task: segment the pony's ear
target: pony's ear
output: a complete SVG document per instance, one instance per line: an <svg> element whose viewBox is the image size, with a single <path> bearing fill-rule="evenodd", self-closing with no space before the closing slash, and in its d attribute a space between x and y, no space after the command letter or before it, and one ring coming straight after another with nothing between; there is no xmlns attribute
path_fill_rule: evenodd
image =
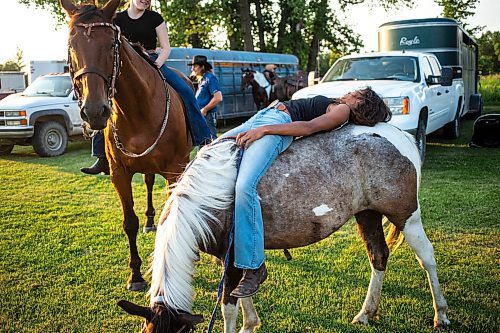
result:
<svg viewBox="0 0 500 333"><path fill-rule="evenodd" d="M122 309L128 313L128 314L142 317L149 321L153 318L153 312L149 307L145 307L137 305L131 302L123 300L119 300L118 304Z"/></svg>
<svg viewBox="0 0 500 333"><path fill-rule="evenodd" d="M186 313L183 313L179 314L179 321L192 327L202 322L203 322L203 316L201 315L197 315Z"/></svg>
<svg viewBox="0 0 500 333"><path fill-rule="evenodd" d="M121 0L109 0L104 6L102 9L103 12L105 16L106 17L111 21L118 7L121 3ZM99 2L96 0L96 4Z"/></svg>
<svg viewBox="0 0 500 333"><path fill-rule="evenodd" d="M72 16L76 10L77 8L72 2L71 0L60 0L60 4L65 11L66 11L69 16Z"/></svg>

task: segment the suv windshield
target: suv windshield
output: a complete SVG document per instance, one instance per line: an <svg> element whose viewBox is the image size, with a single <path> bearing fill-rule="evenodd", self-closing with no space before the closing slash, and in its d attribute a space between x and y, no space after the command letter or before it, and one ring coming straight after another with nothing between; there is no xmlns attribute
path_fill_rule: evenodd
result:
<svg viewBox="0 0 500 333"><path fill-rule="evenodd" d="M410 81L417 82L419 78L417 63L417 59L413 57L387 56L381 57L370 57L343 59L337 62L334 66L327 74L323 80L323 82L355 80L387 80Z"/></svg>
<svg viewBox="0 0 500 333"><path fill-rule="evenodd" d="M31 97L36 96L64 97L68 96L72 89L71 81L69 76L44 76L38 78L30 85L25 89L22 95Z"/></svg>

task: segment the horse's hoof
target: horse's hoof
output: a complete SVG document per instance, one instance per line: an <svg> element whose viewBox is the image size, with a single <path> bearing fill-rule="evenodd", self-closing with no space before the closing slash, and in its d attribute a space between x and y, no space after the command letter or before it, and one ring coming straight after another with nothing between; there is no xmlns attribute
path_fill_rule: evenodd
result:
<svg viewBox="0 0 500 333"><path fill-rule="evenodd" d="M147 287L147 282L145 281L142 281L138 282L134 282L128 283L127 288L130 291L142 291L146 289Z"/></svg>
<svg viewBox="0 0 500 333"><path fill-rule="evenodd" d="M156 230L156 229L155 225L151 225L153 226L144 226L143 231L143 233L155 232Z"/></svg>
<svg viewBox="0 0 500 333"><path fill-rule="evenodd" d="M450 322L447 318L442 318L444 319L434 320L434 328L439 329L445 328L449 327L451 323Z"/></svg>
<svg viewBox="0 0 500 333"><path fill-rule="evenodd" d="M359 313L361 314L356 315L352 321L351 323L354 324L364 325L368 325L369 323L369 316L364 313Z"/></svg>

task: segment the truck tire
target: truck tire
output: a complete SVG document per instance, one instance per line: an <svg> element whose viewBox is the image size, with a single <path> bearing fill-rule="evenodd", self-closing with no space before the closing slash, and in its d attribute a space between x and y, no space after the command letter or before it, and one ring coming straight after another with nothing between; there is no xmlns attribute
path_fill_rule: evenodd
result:
<svg viewBox="0 0 500 333"><path fill-rule="evenodd" d="M42 157L49 157L58 156L64 154L67 148L68 140L68 135L64 126L58 122L54 121L48 121L44 122L36 123L35 126L33 141L33 148L38 155Z"/></svg>
<svg viewBox="0 0 500 333"><path fill-rule="evenodd" d="M456 114L454 120L453 120L445 125L443 129L443 136L447 139L456 139L459 137L460 131L460 116L461 102L459 101L457 108Z"/></svg>
<svg viewBox="0 0 500 333"><path fill-rule="evenodd" d="M14 147L14 145L0 145L0 156L7 155L9 155L12 151Z"/></svg>
<svg viewBox="0 0 500 333"><path fill-rule="evenodd" d="M422 164L423 165L425 160L426 148L426 134L427 120L425 115L421 113L418 123L417 129L415 135L415 140L420 156Z"/></svg>

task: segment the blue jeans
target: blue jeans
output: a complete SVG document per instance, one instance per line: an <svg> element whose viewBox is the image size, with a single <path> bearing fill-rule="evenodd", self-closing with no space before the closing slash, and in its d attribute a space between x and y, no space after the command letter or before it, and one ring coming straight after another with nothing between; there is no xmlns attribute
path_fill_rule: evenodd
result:
<svg viewBox="0 0 500 333"><path fill-rule="evenodd" d="M173 71L164 64L160 68L168 84L179 94L183 101L186 108L189 126L192 139L195 146L208 142L216 138L216 135L212 135L207 122L201 112L194 93L187 83ZM150 53L149 55L152 60L156 60L158 56L156 53Z"/></svg>
<svg viewBox="0 0 500 333"><path fill-rule="evenodd" d="M105 144L103 131L98 131L92 138L92 151L91 156L99 158L104 158L106 157L105 152Z"/></svg>
<svg viewBox="0 0 500 333"><path fill-rule="evenodd" d="M205 119L207 123L209 129L212 135L212 136L216 137L217 136L217 132L216 123L217 122L216 117L216 112L210 112L210 111L205 115Z"/></svg>
<svg viewBox="0 0 500 333"><path fill-rule="evenodd" d="M255 269L260 267L265 260L264 245L263 222L259 197L257 191L257 185L262 177L279 154L286 150L293 141L293 136L267 135L252 143L245 151L242 158L235 189L235 233L234 238L235 266L244 269ZM265 108L241 125L225 133L222 137L236 136L238 133L266 125L282 124L291 122L290 116L286 113L273 108Z"/></svg>

